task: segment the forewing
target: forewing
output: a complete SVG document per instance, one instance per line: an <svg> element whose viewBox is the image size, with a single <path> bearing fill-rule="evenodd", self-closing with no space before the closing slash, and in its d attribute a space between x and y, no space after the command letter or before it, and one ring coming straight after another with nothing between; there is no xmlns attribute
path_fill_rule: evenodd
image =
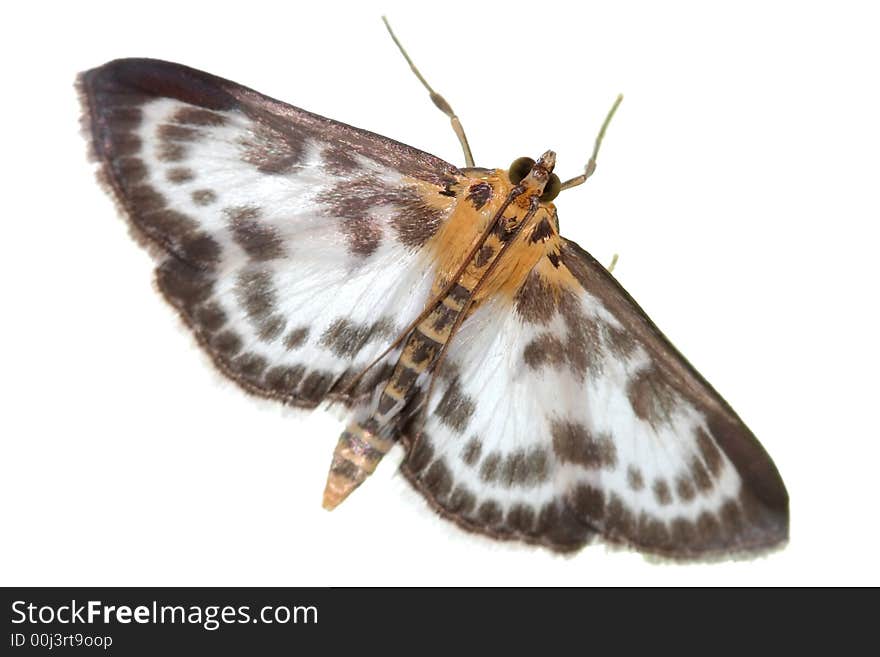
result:
<svg viewBox="0 0 880 657"><path fill-rule="evenodd" d="M461 174L450 164L399 143L295 108L223 79L176 64L154 60L118 60L81 74L78 83L85 110L84 120L104 182L129 220L136 236L149 245L158 262L157 283L163 294L178 310L221 370L252 392L310 408L329 395L342 395L351 376L378 355L407 323L420 312L430 290L433 268L420 249L453 209L447 187ZM365 394L384 370L379 368L357 389Z"/></svg>
<svg viewBox="0 0 880 657"><path fill-rule="evenodd" d="M578 549L597 531L610 541L677 558L731 553L775 546L788 538L788 497L778 471L755 437L724 401L682 357L606 270L574 243L561 240L551 258L542 258L524 281L513 302L500 298L490 301L465 322L449 348L448 364L422 427L413 428L412 448L403 469L439 510L469 528L493 535L542 543L559 550Z"/></svg>

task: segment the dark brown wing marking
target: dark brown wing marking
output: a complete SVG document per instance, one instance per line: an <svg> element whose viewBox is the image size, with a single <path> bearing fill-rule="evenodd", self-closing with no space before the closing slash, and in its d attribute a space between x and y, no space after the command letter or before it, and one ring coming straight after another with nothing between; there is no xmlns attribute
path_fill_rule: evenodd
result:
<svg viewBox="0 0 880 657"><path fill-rule="evenodd" d="M158 263L157 283L164 296L178 311L220 370L249 392L310 408L330 395L342 396L345 402L366 394L377 382L369 376L351 393L343 395L351 371L314 366L302 354L308 340L321 340L308 326L313 317L284 317L277 310L282 292L275 288L269 268L281 266L291 245L275 226L264 220L263 198L230 204L223 199L227 189L208 184L190 155L217 130L233 128L231 117L246 117L249 127L237 137L242 157L230 163L229 180L235 180L236 166L269 177L293 176L305 160L307 144L319 144L321 161L328 174L370 185L371 195L354 198L338 218L341 250L366 258L374 253L381 239L396 239L415 250L438 228L443 213L424 205L411 188L384 187L368 178L356 156L363 156L404 176L437 188L438 197L461 175L458 169L430 155L387 138L306 112L224 79L174 63L147 59L122 59L81 74L77 82L84 110L83 123L100 169L99 174L139 241L149 246ZM387 327L379 317L373 325L357 329L357 343L326 339L327 348L352 356L366 343L387 339ZM144 138L145 106L158 98L179 101L181 107ZM399 210L384 238L367 215L371 205L396 204ZM219 296L222 288L233 289L246 321L256 334L253 342L235 326L236 314ZM285 344L290 358L281 363L265 357L255 343L272 344ZM230 243L234 243L251 261L229 268ZM222 227L211 226L200 220L202 212L223 216ZM152 152L162 172L150 171ZM222 285L231 268L237 281ZM387 368L377 368L377 375L388 375Z"/></svg>
<svg viewBox="0 0 880 657"><path fill-rule="evenodd" d="M781 477L772 460L753 434L728 404L667 339L632 298L601 264L575 243L565 239L561 261L588 293L599 300L623 325L626 333L649 352L655 367L643 375L654 377L653 386L640 377L630 384L630 399L636 412L650 422L655 405L676 392L705 414L711 437L702 432L696 437L704 465L699 462L691 477L698 488L705 489L710 485L709 477L721 465L716 443L733 464L742 480L741 499L722 512L718 528L707 518L693 526L679 527L681 536L668 537L670 542L660 545L652 544L652 532L642 533L637 517L630 522L618 522L614 528L617 539L675 556L679 548L676 541L681 538L683 554L705 551L748 549L773 546L788 539L788 495ZM626 514L613 499L606 499L600 509L583 507L581 515L586 522L607 527L609 516ZM687 501L696 495L689 479L676 485L679 497ZM660 480L654 484L658 500L671 501L669 483Z"/></svg>

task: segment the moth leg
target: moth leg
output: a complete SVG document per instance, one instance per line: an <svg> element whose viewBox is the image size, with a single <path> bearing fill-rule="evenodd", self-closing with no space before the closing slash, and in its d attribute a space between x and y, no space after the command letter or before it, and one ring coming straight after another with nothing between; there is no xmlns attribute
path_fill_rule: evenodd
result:
<svg viewBox="0 0 880 657"><path fill-rule="evenodd" d="M395 35L386 17L383 15L382 19L391 37L410 67L412 71L427 90L433 103L439 109L450 119L453 129L462 147L467 168L475 166L471 150L461 122L450 105L440 94L436 93L421 74Z"/></svg>
<svg viewBox="0 0 880 657"><path fill-rule="evenodd" d="M596 138L592 154L588 162L585 167L584 173L568 180L562 183L560 191L583 184L594 172L596 167L596 158L607 128L612 118L623 99L623 95L619 94L615 100L604 121Z"/></svg>
<svg viewBox="0 0 880 657"><path fill-rule="evenodd" d="M608 273L612 273L617 263L619 258L619 254L615 253L614 253L611 261L607 268Z"/></svg>

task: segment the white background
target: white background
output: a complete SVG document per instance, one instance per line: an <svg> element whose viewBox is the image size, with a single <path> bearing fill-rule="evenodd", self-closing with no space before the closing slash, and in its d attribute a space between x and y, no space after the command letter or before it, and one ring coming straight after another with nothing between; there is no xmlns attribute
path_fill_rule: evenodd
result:
<svg viewBox="0 0 880 657"><path fill-rule="evenodd" d="M877 561L878 393L877 309L880 130L878 22L870 2L577 2L357 3L151 2L16 4L4 12L2 126L2 392L0 476L0 583L8 585L376 585L880 584ZM124 55L165 58L213 72L299 106L389 136L461 165L457 141L388 39L379 17L386 12L427 77L461 114L479 165L506 167L513 158L554 148L562 177L579 172L610 102L621 90L627 97L610 128L594 179L557 200L563 232L605 262L619 251L618 277L658 324L747 421L776 461L791 495L791 542L786 549L759 560L691 565L654 564L635 553L591 547L571 558L467 535L434 516L387 460L372 479L332 515L320 509L321 492L341 423L325 412L302 415L249 397L215 373L169 307L150 288L152 261L130 238L86 162L72 82L76 72Z"/></svg>

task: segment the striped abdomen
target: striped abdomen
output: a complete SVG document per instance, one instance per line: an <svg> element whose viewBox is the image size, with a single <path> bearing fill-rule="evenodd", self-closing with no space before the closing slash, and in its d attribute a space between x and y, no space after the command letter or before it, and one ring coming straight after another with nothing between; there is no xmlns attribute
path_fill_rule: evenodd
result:
<svg viewBox="0 0 880 657"><path fill-rule="evenodd" d="M410 334L388 382L385 386L372 413L368 419L351 423L342 434L335 450L325 491L323 504L325 508L332 509L340 503L373 472L381 459L392 447L405 409L407 415L430 379L430 372L441 352L443 346L451 337L453 328L470 295L470 291L462 285L456 285L436 306L433 310Z"/></svg>
<svg viewBox="0 0 880 657"><path fill-rule="evenodd" d="M324 508L331 509L340 503L373 472L381 459L390 449L398 434L397 429L404 418L408 417L417 405L430 380L431 372L445 345L452 337L457 321L463 312L469 312L472 306L467 306L481 280L500 257L511 234L508 224L500 224L497 228L483 240L453 286L409 335L391 376L369 418L363 421L353 422L342 434L335 450L323 502ZM435 291L440 285L439 281L435 285Z"/></svg>

